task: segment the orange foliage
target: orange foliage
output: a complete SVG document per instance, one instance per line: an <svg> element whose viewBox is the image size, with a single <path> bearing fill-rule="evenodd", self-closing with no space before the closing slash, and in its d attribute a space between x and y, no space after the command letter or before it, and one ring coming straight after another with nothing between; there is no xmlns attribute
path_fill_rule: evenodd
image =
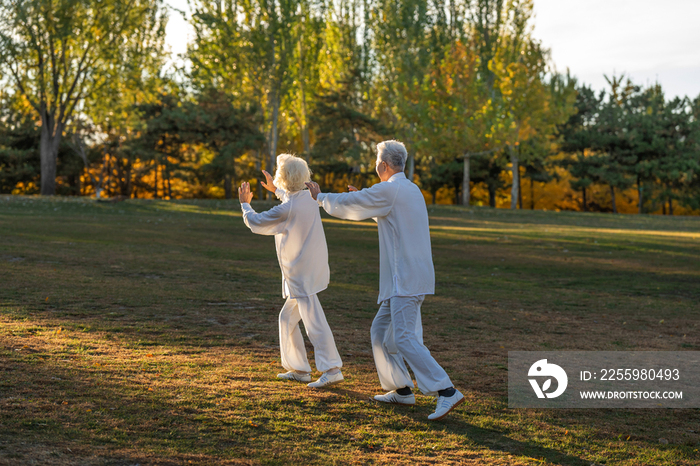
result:
<svg viewBox="0 0 700 466"><path fill-rule="evenodd" d="M567 171L561 168L556 169L559 179L545 183L537 181L531 184L529 179L524 177L525 171L522 166L520 171L523 209L531 209L534 203L534 209L548 211L583 211L582 200L582 193L573 190L570 185L571 176ZM612 212L611 192L607 186L593 185L587 191L587 202L590 210ZM619 213L630 214L638 214L637 193L635 187L621 192L616 192L617 209ZM512 174L506 170L501 175L506 187L496 192L496 208L510 208L510 186L512 182ZM472 205L479 206L489 206L488 190L485 183L473 183L471 190ZM437 191L436 204L455 204L455 188L442 187ZM700 215L700 210L693 210L683 206L674 204L674 215ZM424 198L428 204L432 203L431 193L423 190ZM662 206L660 206L650 214L663 214Z"/></svg>

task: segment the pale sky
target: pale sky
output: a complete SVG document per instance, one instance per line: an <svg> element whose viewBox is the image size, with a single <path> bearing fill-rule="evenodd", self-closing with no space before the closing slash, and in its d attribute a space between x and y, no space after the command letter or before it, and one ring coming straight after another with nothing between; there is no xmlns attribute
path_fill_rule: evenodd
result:
<svg viewBox="0 0 700 466"><path fill-rule="evenodd" d="M626 73L636 84L647 85L660 82L668 97L681 96L697 97L700 93L700 0L535 0L534 36L542 41L545 46L551 50L553 60L558 70L564 72L568 66L572 74L595 89L601 89L607 85L602 75Z"/></svg>
<svg viewBox="0 0 700 466"><path fill-rule="evenodd" d="M170 15L166 29L166 42L174 55L185 53L188 41L192 38L192 29L180 13L172 10L174 8L186 12L189 18L189 10L187 0L165 0L166 4L171 7Z"/></svg>
<svg viewBox="0 0 700 466"><path fill-rule="evenodd" d="M603 75L624 74L638 84L647 85L660 82L669 98L677 95L695 97L700 94L700 0L535 0L534 36L550 49L555 66L562 73L568 68L579 80L598 90L607 87ZM191 30L181 16L173 12L166 30L166 40L175 54L185 52L187 42L191 37ZM168 5L188 12L186 0L167 0Z"/></svg>

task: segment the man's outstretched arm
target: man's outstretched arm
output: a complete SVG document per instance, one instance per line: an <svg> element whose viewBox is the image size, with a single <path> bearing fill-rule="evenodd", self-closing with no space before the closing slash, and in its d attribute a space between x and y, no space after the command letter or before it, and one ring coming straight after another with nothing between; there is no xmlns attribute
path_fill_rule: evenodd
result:
<svg viewBox="0 0 700 466"><path fill-rule="evenodd" d="M394 183L379 183L369 188L353 191L354 187L350 187L350 193L321 193L320 188L316 182L306 183L312 196L324 209L327 213L335 217L351 220L364 220L370 218L386 216L391 210L398 192L398 185Z"/></svg>

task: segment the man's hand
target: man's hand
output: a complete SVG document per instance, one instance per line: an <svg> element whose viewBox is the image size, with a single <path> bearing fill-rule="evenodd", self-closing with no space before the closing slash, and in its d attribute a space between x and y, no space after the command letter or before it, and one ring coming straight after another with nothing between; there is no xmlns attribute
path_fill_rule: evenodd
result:
<svg viewBox="0 0 700 466"><path fill-rule="evenodd" d="M348 185L348 191L350 192L354 192L358 191L358 188L355 187L351 185Z"/></svg>
<svg viewBox="0 0 700 466"><path fill-rule="evenodd" d="M250 189L250 184L247 182L243 182L238 190L239 195L239 199L241 204L246 203L250 203L253 197L253 195Z"/></svg>
<svg viewBox="0 0 700 466"><path fill-rule="evenodd" d="M261 185L266 189L274 194L277 189L273 182L273 178L267 171L263 170L262 172L266 178L266 182L261 181Z"/></svg>
<svg viewBox="0 0 700 466"><path fill-rule="evenodd" d="M305 184L307 187L314 200L317 200L317 197L321 192L320 188L318 184L312 181L310 182L306 182Z"/></svg>

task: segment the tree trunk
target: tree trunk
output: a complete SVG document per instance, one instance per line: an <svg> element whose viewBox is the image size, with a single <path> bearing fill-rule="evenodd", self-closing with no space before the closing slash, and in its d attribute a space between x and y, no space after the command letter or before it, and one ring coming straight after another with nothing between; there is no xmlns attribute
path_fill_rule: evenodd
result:
<svg viewBox="0 0 700 466"><path fill-rule="evenodd" d="M256 152L256 168L258 175L259 177L260 175L262 170L261 155L259 150L257 151ZM258 194L258 200L262 200L263 198L263 189L262 185L259 180L257 184Z"/></svg>
<svg viewBox="0 0 700 466"><path fill-rule="evenodd" d="M412 150L408 155L408 172L407 177L412 183L414 178L415 164L415 152Z"/></svg>
<svg viewBox="0 0 700 466"><path fill-rule="evenodd" d="M227 199L231 199L233 198L232 191L232 184L231 175L227 173L225 176L224 184L225 194L225 198Z"/></svg>
<svg viewBox="0 0 700 466"><path fill-rule="evenodd" d="M105 178L104 189L107 195L107 197L111 197L113 193L112 192L110 185L111 165L111 159L109 155L105 157Z"/></svg>
<svg viewBox="0 0 700 466"><path fill-rule="evenodd" d="M130 162L127 166L125 178L126 178L126 192L124 193L128 198L132 197L133 188L132 179L132 167Z"/></svg>
<svg viewBox="0 0 700 466"><path fill-rule="evenodd" d="M73 174L69 176L68 181L69 179L69 186L71 187L70 194L71 195L81 196L81 182L80 173L78 172L77 174Z"/></svg>
<svg viewBox="0 0 700 466"><path fill-rule="evenodd" d="M496 187L490 184L488 185L489 197L489 203L490 207L495 208L496 206Z"/></svg>
<svg viewBox="0 0 700 466"><path fill-rule="evenodd" d="M166 164L164 167L165 174L167 177L167 181L168 199L171 200L172 198L172 190L170 172L169 168Z"/></svg>
<svg viewBox="0 0 700 466"><path fill-rule="evenodd" d="M523 208L523 201L521 185L521 177L519 177L518 188L518 197L519 209L522 210Z"/></svg>
<svg viewBox="0 0 700 466"><path fill-rule="evenodd" d="M302 126L302 139L304 150L304 158L308 163L310 160L310 139L309 132L308 123L304 123ZM303 107L304 107L303 113L306 121L306 106L304 101ZM305 97L303 99L305 102Z"/></svg>
<svg viewBox="0 0 700 466"><path fill-rule="evenodd" d="M531 199L530 200L530 204L531 210L534 210L535 205L534 194L534 181L531 177L530 180L530 191L531 191L530 195Z"/></svg>
<svg viewBox="0 0 700 466"><path fill-rule="evenodd" d="M303 40L299 40L300 71L300 88L302 108L302 113L301 132L304 151L304 158L308 163L310 155L310 145L308 123L307 110L304 83L305 85L304 68L304 57L302 44Z"/></svg>
<svg viewBox="0 0 700 466"><path fill-rule="evenodd" d="M638 211L639 215L644 213L643 204L643 189L640 178L638 175L637 179L638 189Z"/></svg>
<svg viewBox="0 0 700 466"><path fill-rule="evenodd" d="M588 211L587 207L586 188L584 187L582 188L583 202L583 211L586 212Z"/></svg>
<svg viewBox="0 0 700 466"><path fill-rule="evenodd" d="M668 199L668 207L669 215L673 216L674 215L673 210L673 200L670 196Z"/></svg>
<svg viewBox="0 0 700 466"><path fill-rule="evenodd" d="M116 187L115 191L120 195L124 195L125 187L124 170L122 164L116 156L115 157L116 182Z"/></svg>
<svg viewBox="0 0 700 466"><path fill-rule="evenodd" d="M98 182L96 186L96 199L100 199L102 195L105 177L107 159L108 155L107 151L105 146L103 153L103 160L102 158L103 163L100 172L100 177Z"/></svg>
<svg viewBox="0 0 700 466"><path fill-rule="evenodd" d="M436 203L436 191L432 191L432 204L435 205Z"/></svg>
<svg viewBox="0 0 700 466"><path fill-rule="evenodd" d="M666 203L664 202L662 202L662 215L666 215Z"/></svg>
<svg viewBox="0 0 700 466"><path fill-rule="evenodd" d="M513 146L509 146L509 149L512 167L511 166L512 176L511 205L510 208L513 209L517 209L517 205L519 186L519 162L518 157L512 147Z"/></svg>
<svg viewBox="0 0 700 466"><path fill-rule="evenodd" d="M611 194L612 204L613 213L618 213L616 203L615 191L614 186L610 185Z"/></svg>
<svg viewBox="0 0 700 466"><path fill-rule="evenodd" d="M53 131L54 123L54 118L50 115L45 110L41 116L42 121L42 125L40 137L40 153L41 175L41 195L55 195L57 155L60 142L62 135L63 125L59 123L56 126L55 132Z"/></svg>
<svg viewBox="0 0 700 466"><path fill-rule="evenodd" d="M464 167L463 171L462 192L462 203L465 207L470 205L470 155L468 152L464 154Z"/></svg>
<svg viewBox="0 0 700 466"><path fill-rule="evenodd" d="M272 122L269 143L270 155L270 164L268 170L271 174L275 166L278 137L278 122L280 102L279 101L279 96L276 92L273 97ZM268 200L272 200L272 193L268 191Z"/></svg>
<svg viewBox="0 0 700 466"><path fill-rule="evenodd" d="M155 165L154 176L154 199L157 199L158 197L158 164L157 161Z"/></svg>

